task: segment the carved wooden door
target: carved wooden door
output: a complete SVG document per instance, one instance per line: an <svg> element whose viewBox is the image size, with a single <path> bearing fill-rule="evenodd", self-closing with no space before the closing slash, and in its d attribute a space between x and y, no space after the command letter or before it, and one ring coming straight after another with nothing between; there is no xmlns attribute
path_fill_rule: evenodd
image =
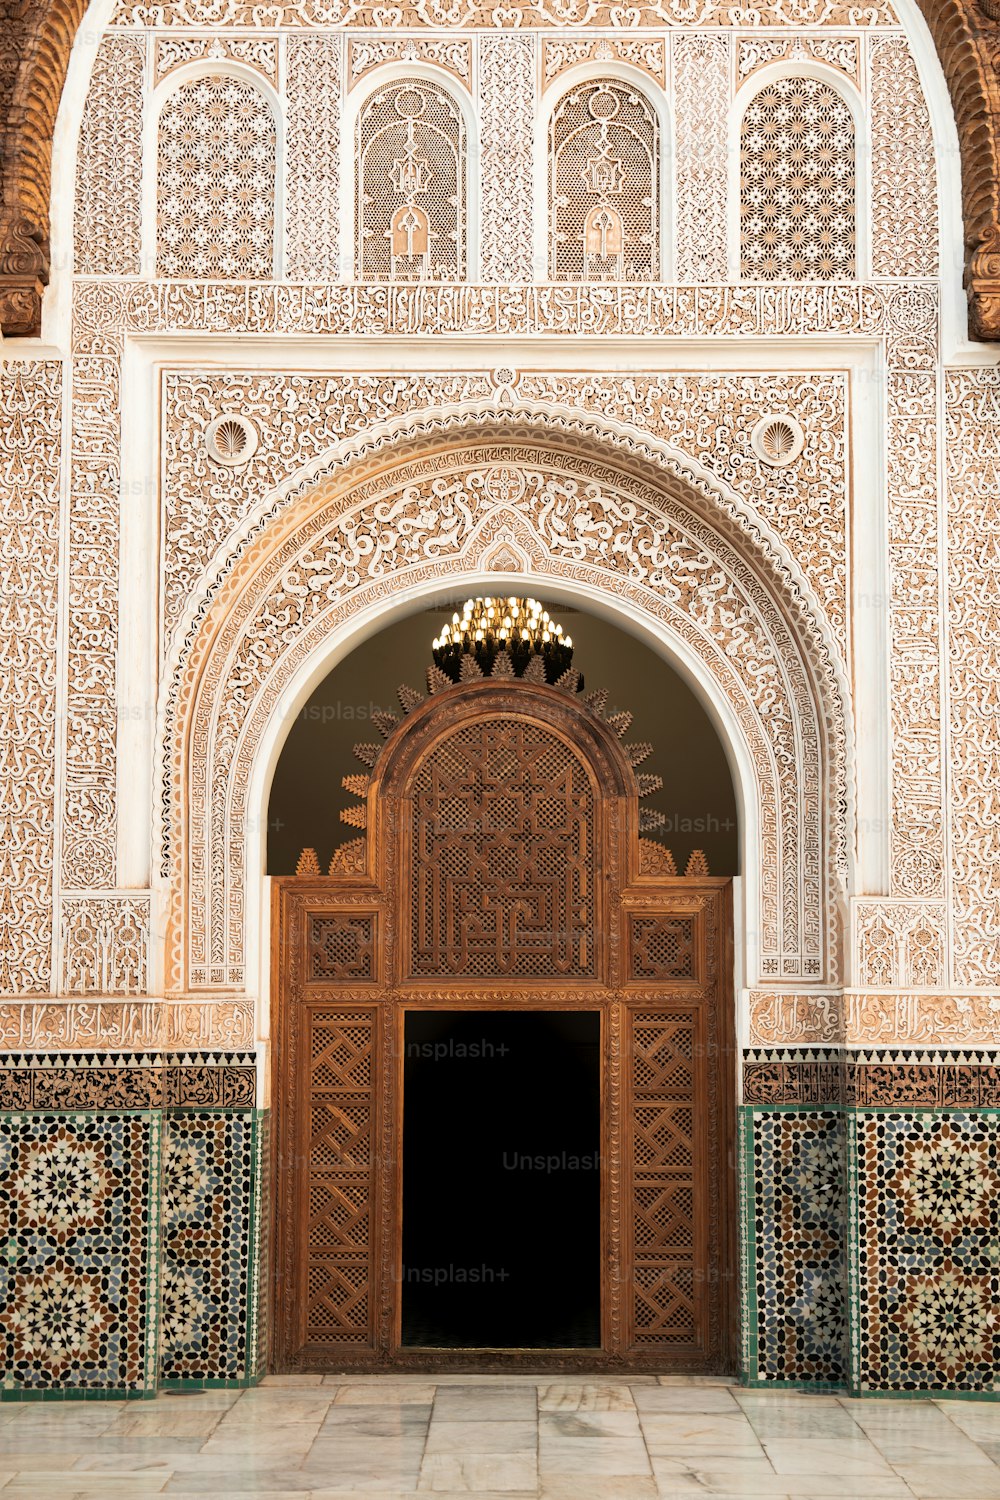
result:
<svg viewBox="0 0 1000 1500"><path fill-rule="evenodd" d="M357 747L373 773L349 781L365 804L366 833L337 852L331 874L274 881L274 968L276 1073L274 1367L278 1369L470 1365L469 1353L403 1347L400 1338L403 1017L412 1008L594 1010L601 1012L601 1347L597 1350L485 1349L471 1360L477 1368L511 1366L725 1370L732 1361L734 1242L732 1122L735 1083L730 990L730 885L726 879L676 877L668 851L640 834L638 761L645 749L619 743L627 716L606 722L597 703L542 684L488 679L443 687L419 704L408 694L401 723L383 723L386 745Z"/></svg>

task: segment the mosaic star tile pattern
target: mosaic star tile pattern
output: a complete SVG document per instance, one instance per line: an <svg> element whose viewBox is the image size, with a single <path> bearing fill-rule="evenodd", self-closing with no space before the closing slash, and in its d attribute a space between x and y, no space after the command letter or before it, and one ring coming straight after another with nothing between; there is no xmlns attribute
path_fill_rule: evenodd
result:
<svg viewBox="0 0 1000 1500"><path fill-rule="evenodd" d="M861 1389L912 1390L948 1388L971 1392L1000 1391L1000 1322L996 1314L1000 1293L1000 1126L996 1113L952 1111L942 1116L920 1113L858 1114L850 1123L857 1209L857 1308L853 1343L858 1351L855 1378Z"/></svg>
<svg viewBox="0 0 1000 1500"><path fill-rule="evenodd" d="M258 1150L254 1120L251 1114L175 1114L168 1116L164 1150L163 1174L161 1379L247 1381L256 1371L257 1292L254 1247L259 1229L259 1211L253 1199Z"/></svg>
<svg viewBox="0 0 1000 1500"><path fill-rule="evenodd" d="M0 1208L8 1251L0 1277L0 1331L4 1356L4 1391L90 1390L107 1389L139 1394L155 1382L155 1364L157 1272L153 1253L159 1185L159 1120L156 1114L13 1114L0 1116Z"/></svg>
<svg viewBox="0 0 1000 1500"><path fill-rule="evenodd" d="M845 1167L842 1117L835 1111L785 1110L752 1114L748 1191L753 1210L754 1254L749 1270L757 1348L756 1370L750 1374L760 1380L842 1383L846 1362Z"/></svg>

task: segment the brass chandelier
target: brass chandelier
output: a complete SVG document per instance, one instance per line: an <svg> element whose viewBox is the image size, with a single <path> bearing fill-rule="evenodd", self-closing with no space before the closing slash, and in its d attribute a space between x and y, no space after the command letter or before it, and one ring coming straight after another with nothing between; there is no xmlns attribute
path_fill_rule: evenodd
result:
<svg viewBox="0 0 1000 1500"><path fill-rule="evenodd" d="M472 656L483 674L491 675L498 656L507 655L514 676L522 676L534 658L541 658L547 682L554 683L572 666L573 641L552 618L541 602L534 599L510 596L467 599L461 612L456 611L431 644L435 665L456 683L461 679L463 657Z"/></svg>

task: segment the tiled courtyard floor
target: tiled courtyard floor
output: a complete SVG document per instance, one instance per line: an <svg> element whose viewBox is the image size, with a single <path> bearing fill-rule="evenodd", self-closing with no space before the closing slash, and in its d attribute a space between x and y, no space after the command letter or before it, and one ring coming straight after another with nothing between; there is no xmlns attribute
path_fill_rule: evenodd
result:
<svg viewBox="0 0 1000 1500"><path fill-rule="evenodd" d="M254 1391L163 1395L151 1403L27 1403L0 1406L0 1500L60 1500L157 1494L237 1500L397 1500L417 1494L504 1500L684 1500L691 1496L763 1500L1000 1500L1000 1404L923 1401L863 1401L779 1392L749 1392L724 1384L540 1377L316 1377L273 1379Z"/></svg>

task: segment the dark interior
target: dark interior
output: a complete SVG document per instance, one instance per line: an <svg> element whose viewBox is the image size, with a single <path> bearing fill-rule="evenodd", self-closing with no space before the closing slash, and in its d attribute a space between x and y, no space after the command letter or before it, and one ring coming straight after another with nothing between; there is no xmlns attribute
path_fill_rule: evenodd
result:
<svg viewBox="0 0 1000 1500"><path fill-rule="evenodd" d="M411 1348L600 1348L600 1018L597 1012L408 1012L405 1018L403 1168L402 1344Z"/></svg>

